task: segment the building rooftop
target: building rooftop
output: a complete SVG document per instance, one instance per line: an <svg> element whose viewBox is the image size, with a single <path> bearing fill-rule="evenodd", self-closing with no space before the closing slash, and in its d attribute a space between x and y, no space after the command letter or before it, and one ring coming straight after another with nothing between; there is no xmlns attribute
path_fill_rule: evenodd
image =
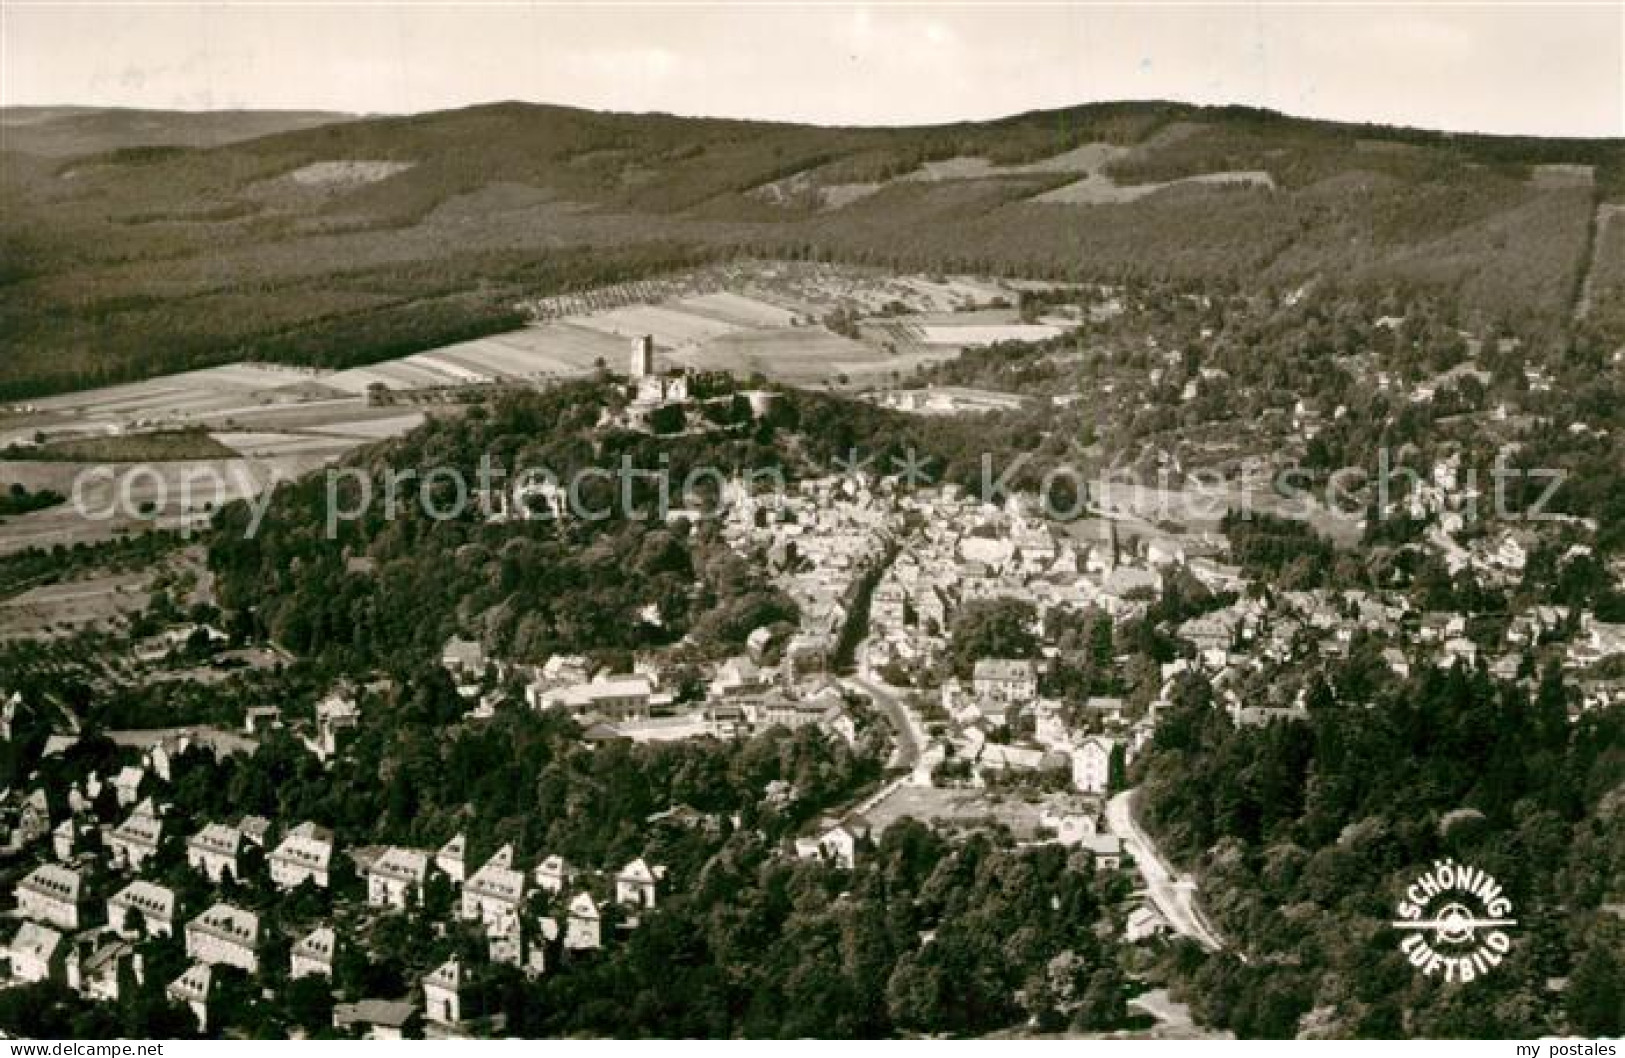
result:
<svg viewBox="0 0 1625 1058"><path fill-rule="evenodd" d="M175 908L176 894L169 888L137 879L109 898L110 905L138 910L146 917L167 920L172 918Z"/></svg>
<svg viewBox="0 0 1625 1058"><path fill-rule="evenodd" d="M187 924L187 932L202 932L227 942L252 948L257 945L259 930L259 918L255 913L240 909L224 903L217 903Z"/></svg>
<svg viewBox="0 0 1625 1058"><path fill-rule="evenodd" d="M45 864L35 869L17 883L17 889L31 891L51 899L64 902L77 903L82 891L82 878L77 870L53 864Z"/></svg>
<svg viewBox="0 0 1625 1058"><path fill-rule="evenodd" d="M242 835L238 829L219 823L210 823L188 840L188 847L213 854L232 857L237 855Z"/></svg>

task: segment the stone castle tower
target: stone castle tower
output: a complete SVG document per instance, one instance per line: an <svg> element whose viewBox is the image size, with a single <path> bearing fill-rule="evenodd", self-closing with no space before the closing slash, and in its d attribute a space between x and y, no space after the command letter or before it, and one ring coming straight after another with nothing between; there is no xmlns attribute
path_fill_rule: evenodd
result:
<svg viewBox="0 0 1625 1058"><path fill-rule="evenodd" d="M644 335L633 339L631 355L630 376L634 380L653 376L655 372L654 355L654 342L652 336Z"/></svg>

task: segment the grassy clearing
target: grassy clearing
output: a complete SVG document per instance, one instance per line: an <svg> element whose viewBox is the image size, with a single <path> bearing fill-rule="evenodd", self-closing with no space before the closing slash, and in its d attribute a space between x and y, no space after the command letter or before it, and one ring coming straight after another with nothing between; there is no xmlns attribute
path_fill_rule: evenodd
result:
<svg viewBox="0 0 1625 1058"><path fill-rule="evenodd" d="M50 441L37 446L12 448L3 454L10 459L94 463L136 463L204 460L236 458L237 453L204 430L194 428L112 436L72 438Z"/></svg>

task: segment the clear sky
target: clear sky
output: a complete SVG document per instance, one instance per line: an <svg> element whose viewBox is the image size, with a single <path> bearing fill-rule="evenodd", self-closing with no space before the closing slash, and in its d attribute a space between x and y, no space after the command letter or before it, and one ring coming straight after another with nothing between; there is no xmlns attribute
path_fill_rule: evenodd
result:
<svg viewBox="0 0 1625 1058"><path fill-rule="evenodd" d="M1158 98L1261 105L1300 115L1478 131L1600 136L1625 136L1625 4L1406 4L1181 6L985 3L559 5L543 3L46 3L0 0L0 103L113 105L184 109L303 108L402 113L510 98L597 108L767 118L838 124L901 124L981 118L1098 100Z"/></svg>

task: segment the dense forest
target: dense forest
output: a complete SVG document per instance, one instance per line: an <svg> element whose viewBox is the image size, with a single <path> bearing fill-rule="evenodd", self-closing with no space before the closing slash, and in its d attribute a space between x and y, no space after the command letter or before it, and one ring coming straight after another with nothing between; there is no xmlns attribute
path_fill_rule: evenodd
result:
<svg viewBox="0 0 1625 1058"><path fill-rule="evenodd" d="M1587 713L1571 724L1562 673L1549 669L1531 692L1459 666L1448 671L1429 668L1407 683L1356 681L1369 698L1333 690L1355 674L1337 671L1312 686L1308 720L1236 729L1199 683L1188 684L1175 708L1164 711L1143 773L1145 817L1168 848L1200 872L1206 908L1237 947L1214 958L1182 962L1182 990L1203 1020L1249 1037L1529 1037L1567 1031L1594 1036L1618 1035L1625 1026L1620 996L1625 995L1625 925L1602 904L1625 872L1625 720L1617 710ZM1436 861L1450 857L1488 872L1501 882L1518 913L1516 941L1506 962L1468 986L1446 985L1412 970L1387 923L1405 886Z"/></svg>

